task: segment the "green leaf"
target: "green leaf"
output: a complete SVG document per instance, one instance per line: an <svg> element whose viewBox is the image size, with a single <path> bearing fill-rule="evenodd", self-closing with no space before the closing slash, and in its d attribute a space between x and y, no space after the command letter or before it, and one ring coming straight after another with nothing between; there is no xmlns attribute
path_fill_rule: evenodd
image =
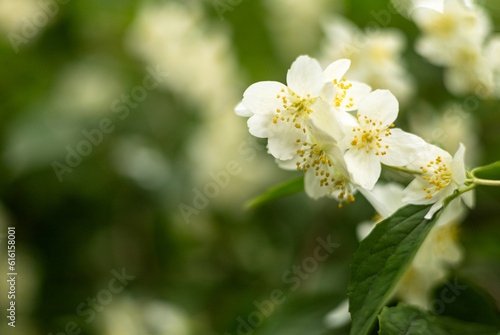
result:
<svg viewBox="0 0 500 335"><path fill-rule="evenodd" d="M304 176L298 178L290 180L284 183L274 187L270 189L263 194L247 202L245 205L249 209L258 207L266 203L279 198L290 195L300 192L304 190Z"/></svg>
<svg viewBox="0 0 500 335"><path fill-rule="evenodd" d="M432 305L436 314L452 317L465 321L500 326L500 312L497 307L494 298L490 296L487 292L476 284L466 279L455 276L444 284L434 290L434 298Z"/></svg>
<svg viewBox="0 0 500 335"><path fill-rule="evenodd" d="M472 170L471 173L474 177L478 177L490 179L499 179L500 177L500 161L498 161L488 165L480 167L478 167ZM481 173L481 176L476 175Z"/></svg>
<svg viewBox="0 0 500 335"><path fill-rule="evenodd" d="M351 277L348 287L349 304L352 320L351 335L364 335L368 333L376 319L377 315L386 303L399 280L406 270L425 238L437 219L436 215L430 220L423 219L432 205L407 205L377 225L370 234L361 243L355 254L351 269Z"/></svg>
<svg viewBox="0 0 500 335"><path fill-rule="evenodd" d="M424 312L412 306L399 306L393 307L385 307L379 316L380 326L379 335L423 335L427 334L438 335L497 335L500 328L496 326L486 325L475 323L466 322L448 317L438 316Z"/></svg>

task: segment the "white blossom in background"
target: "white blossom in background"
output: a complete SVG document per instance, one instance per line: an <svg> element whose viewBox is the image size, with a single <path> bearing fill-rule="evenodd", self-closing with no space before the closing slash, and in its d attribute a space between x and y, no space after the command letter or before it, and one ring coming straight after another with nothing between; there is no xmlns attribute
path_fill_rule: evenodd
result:
<svg viewBox="0 0 500 335"><path fill-rule="evenodd" d="M414 93L414 81L411 75L406 69L402 55L406 46L406 38L402 32L392 28L380 29L377 34L367 34L345 18L338 16L323 21L323 29L326 36L321 45L321 53L320 58L324 64L328 64L333 60L341 58L351 59L351 66L349 72L349 79L365 83L376 89L389 89L398 99L402 105L407 104Z"/></svg>
<svg viewBox="0 0 500 335"><path fill-rule="evenodd" d="M264 5L267 9L268 13L267 18L267 24L272 34L273 43L276 47L276 53L287 62L292 60L295 55L314 52L317 48L319 44L321 36L321 28L320 23L323 16L332 10L339 10L341 5L339 1L320 0L311 0L307 1L297 0L265 0ZM344 58L338 57L334 59Z"/></svg>
<svg viewBox="0 0 500 335"><path fill-rule="evenodd" d="M194 106L203 110L203 115L209 113L217 115L225 114L236 102L239 95L241 84L238 71L236 58L231 46L229 35L224 31L211 26L205 17L201 7L194 4L188 7L179 3L172 2L163 4L147 4L140 9L128 32L126 43L130 52L136 55L155 68L159 66L163 71L169 74L161 84L165 87L183 98Z"/></svg>
<svg viewBox="0 0 500 335"><path fill-rule="evenodd" d="M494 97L500 97L500 57L497 55L500 55L500 34L492 34L489 38L484 48L484 53L485 67L489 69L492 77L493 87L483 95L488 96L490 92Z"/></svg>
<svg viewBox="0 0 500 335"><path fill-rule="evenodd" d="M107 59L92 58L88 58L67 65L63 67L55 84L52 100L53 108L59 111L60 114L64 114L75 117L101 117L105 115L109 115L111 108L111 103L125 92L126 88L123 81L118 72L112 68L112 61Z"/></svg>
<svg viewBox="0 0 500 335"><path fill-rule="evenodd" d="M491 20L487 12L479 6L472 3L465 4L458 0L445 0L441 9L432 8L427 6L416 7L411 14L411 18L422 31L422 35L416 40L415 50L433 64L445 67L444 79L445 85L450 92L456 95L475 94L484 98L488 98L498 94L498 88L494 80L495 62L487 57L487 39L492 30Z"/></svg>
<svg viewBox="0 0 500 335"><path fill-rule="evenodd" d="M448 103L438 110L429 104L421 101L409 114L409 128L411 132L421 137L427 142L438 146L449 152L455 152L458 150L460 141L467 149L465 156L465 161L468 166L473 166L477 164L481 157L481 147L479 139L477 123L474 114L466 111L461 104L453 103Z"/></svg>
<svg viewBox="0 0 500 335"><path fill-rule="evenodd" d="M22 38L22 29L25 24L25 20L32 21L33 16L38 12L42 10L43 7L40 6L41 2L34 0L18 0L14 1L10 0L0 0L0 29L7 33L11 32L16 34L20 34Z"/></svg>
<svg viewBox="0 0 500 335"><path fill-rule="evenodd" d="M248 198L248 194L256 190L273 178L272 164L262 160L257 143L248 141L249 136L244 124L232 114L233 107L241 100L242 81L235 52L232 48L231 37L226 31L212 25L202 9L201 3L193 2L188 3L171 2L162 4L147 4L140 9L128 32L126 43L129 50L151 66L169 74L161 84L164 89L172 92L186 104L197 110L202 118L202 123L190 137L187 150L188 165L197 167L191 170L194 186L202 191L204 186L214 181L210 174L226 171L227 162L236 161L244 171L253 171L256 173L241 173L231 177L230 183L211 201L226 204L241 201ZM163 117L169 118L169 113L177 113L176 108L167 108Z"/></svg>
<svg viewBox="0 0 500 335"><path fill-rule="evenodd" d="M453 158L449 153L438 147L428 144L425 149L417 160L408 166L412 170L420 172L411 183L407 186L403 200L405 203L416 204L434 204L424 218L429 219L442 207L445 199L456 191L465 189L466 174L464 161L465 148L461 143ZM474 204L474 193L470 191L463 194L459 197L470 209Z"/></svg>
<svg viewBox="0 0 500 335"><path fill-rule="evenodd" d="M5 137L6 141L6 147L2 158L8 168L16 174L20 174L32 170L48 166L55 161L64 161L67 154L66 145L76 144L82 140L82 129L92 130L85 123L99 122L106 115L110 115L112 102L125 92L125 86L118 73L110 68L108 59L88 58L64 65L48 92L21 113L17 117L11 124Z"/></svg>
<svg viewBox="0 0 500 335"><path fill-rule="evenodd" d="M414 10L418 8L427 8L435 10L439 12L443 12L445 0L391 0L393 8L397 10L401 15L407 18L410 18ZM459 0L465 7L472 8L475 4L475 0Z"/></svg>
<svg viewBox="0 0 500 335"><path fill-rule="evenodd" d="M99 315L99 333L106 335L134 335L138 334L147 335L189 335L195 333L186 313L177 306L163 301L138 300L128 296L113 298L113 304L109 306Z"/></svg>

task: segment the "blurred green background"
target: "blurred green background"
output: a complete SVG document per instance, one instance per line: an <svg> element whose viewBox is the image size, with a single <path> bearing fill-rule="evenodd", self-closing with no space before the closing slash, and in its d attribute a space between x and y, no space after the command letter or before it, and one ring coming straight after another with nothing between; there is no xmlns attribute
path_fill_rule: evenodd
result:
<svg viewBox="0 0 500 335"><path fill-rule="evenodd" d="M0 333L7 334L80 334L238 334L238 327L256 310L255 301L269 300L274 290L283 291L285 300L253 330L253 334L346 334L349 326L328 331L322 319L345 298L350 262L357 247L356 224L373 218L375 212L362 196L340 210L332 199L313 200L300 193L253 210L245 210L244 203L269 188L300 174L280 170L265 149L265 141L249 136L245 120L232 112L247 85L260 80L285 81L286 70L300 53L319 57L325 40L322 22L334 15L342 15L363 29L373 18L373 13L389 9L388 1L279 1L265 0L149 1L113 0L61 1L0 0L0 61L1 157L0 266L2 278L7 276L6 235L8 226L16 226L17 306L16 329L6 326L7 285L0 280L0 298L3 314ZM477 206L461 226L460 239L466 258L457 272L480 284L500 303L500 189L482 188L477 191ZM399 127L411 131L417 106L438 117L448 102L461 104L466 97L452 97L443 86L442 71L417 55L411 46L419 33L414 23L394 13L388 26L399 28L407 39L403 60L415 83L412 100L400 108ZM463 117L474 129L463 134L474 137L475 166L500 160L500 105L498 100L477 100L478 106ZM313 254L319 239L329 238L340 245L319 267L293 285L282 277ZM132 277L119 293L106 294L115 271ZM490 1L486 3L496 27L500 22L500 11ZM216 176L229 176L228 182L213 188ZM95 144L85 147L86 133L92 133ZM238 167L236 174L228 174L228 164ZM214 196L202 199L208 187ZM91 298L107 302L92 305ZM164 75L152 77L153 68Z"/></svg>

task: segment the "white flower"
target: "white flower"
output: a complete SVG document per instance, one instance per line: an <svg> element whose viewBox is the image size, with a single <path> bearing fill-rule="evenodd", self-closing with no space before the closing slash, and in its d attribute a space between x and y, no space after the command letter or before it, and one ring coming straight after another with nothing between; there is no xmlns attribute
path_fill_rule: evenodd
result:
<svg viewBox="0 0 500 335"><path fill-rule="evenodd" d="M432 9L423 7L415 9L412 14L412 18L424 33L426 38L434 38L436 43L446 43L441 45L435 44L441 49L445 49L443 45L451 45L460 40L469 40L481 44L484 40L491 30L491 23L489 17L485 11L476 6L472 8L467 7L458 0L445 0L442 12Z"/></svg>
<svg viewBox="0 0 500 335"><path fill-rule="evenodd" d="M331 196L336 198L340 201L352 202L354 199L353 194L357 187L350 181L349 174L346 167L341 150L337 145L337 141L332 137L318 129L314 129L308 136L308 142L302 142L301 147L296 154L291 160L283 161L278 161L280 167L287 169L296 169L305 173L304 181L306 194L315 199L324 196Z"/></svg>
<svg viewBox="0 0 500 335"><path fill-rule="evenodd" d="M387 90L375 90L359 104L357 120L353 117L344 119L346 127L346 135L343 141L343 145L347 150L344 157L348 169L352 176L355 183L366 189L371 190L379 178L381 171L381 163L391 166L405 166L415 159L424 146L424 141L415 135L407 133L399 129L393 129L395 120L398 113L398 103L395 97Z"/></svg>
<svg viewBox="0 0 500 335"><path fill-rule="evenodd" d="M322 69L317 61L307 56L300 56L292 65L287 74L287 85L278 82L270 81L259 82L252 85L244 92L243 104L248 114L253 113L248 122L249 130L251 134L257 137L267 137L269 150L272 155L281 160L291 159L307 137L307 131L311 127L310 118L320 128L335 137L342 136L342 130L338 124L328 103L320 98L326 83ZM349 60L339 60L331 65L332 70L329 76L338 76L340 71L342 76L349 67Z"/></svg>
<svg viewBox="0 0 500 335"><path fill-rule="evenodd" d="M335 16L326 21L323 26L326 37L322 44L321 59L328 63L332 59L347 58L351 60L351 65L349 69L349 79L365 83L376 89L389 89L398 99L402 104L407 102L414 91L412 76L406 71L402 57L402 53L405 49L406 39L403 33L396 29L380 29L377 34L367 34L350 21L340 16Z"/></svg>
<svg viewBox="0 0 500 335"><path fill-rule="evenodd" d="M414 170L419 169L422 173L411 182L405 190L405 196L403 200L407 203L416 204L434 204L424 218L429 219L443 206L444 199L449 196L457 189L461 190L465 188L466 174L464 163L465 148L462 143L452 159L449 153L429 143L419 159L410 165ZM473 207L473 193L469 191L460 196L467 206Z"/></svg>

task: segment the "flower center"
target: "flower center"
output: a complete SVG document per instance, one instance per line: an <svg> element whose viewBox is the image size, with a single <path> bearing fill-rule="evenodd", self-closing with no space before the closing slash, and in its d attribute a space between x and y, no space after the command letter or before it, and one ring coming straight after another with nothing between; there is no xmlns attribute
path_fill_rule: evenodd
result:
<svg viewBox="0 0 500 335"><path fill-rule="evenodd" d="M359 150L364 149L368 153L374 151L377 156L386 154L385 150L389 148L389 145L383 145L383 139L391 135L390 128L395 126L392 124L387 128L382 127L382 123L380 120L378 124L374 121L366 116L360 120L361 116L362 115L358 115L358 119L361 124L364 123L369 126L364 129L360 127L351 129L355 133L354 138L351 142L351 145Z"/></svg>
<svg viewBox="0 0 500 335"><path fill-rule="evenodd" d="M352 190L346 185L349 185L349 181L337 169L324 151L316 144L310 144L306 142L302 142L302 148L297 150L300 157L299 161L296 163L298 172L302 170L305 174L311 168L314 172L315 176L318 177L318 180L320 187L330 187L329 193L331 194L335 191L340 191L337 196L339 200L344 200L348 203L354 201L355 199L352 194ZM298 138L297 143L301 142Z"/></svg>
<svg viewBox="0 0 500 335"><path fill-rule="evenodd" d="M346 97L348 89L352 87L351 83L346 84L346 78L344 78L340 81L336 81L338 80L336 79L333 80L333 84L335 85L336 90L335 97L333 101L334 106L339 107L341 107L343 102ZM354 98L350 98L347 100L349 100L345 105L346 108L350 108L354 106L353 99Z"/></svg>
<svg viewBox="0 0 500 335"><path fill-rule="evenodd" d="M457 21L452 15L448 14L442 14L440 18L430 23L428 28L431 33L434 33L438 35L445 36L446 36L452 33L456 30L457 25Z"/></svg>
<svg viewBox="0 0 500 335"><path fill-rule="evenodd" d="M275 124L279 121L286 122L290 122L294 123L295 128L300 129L305 133L306 129L304 125L304 120L307 119L309 114L313 112L313 110L309 108L314 102L316 99L310 97L309 93L305 98L298 95L294 92L288 88L289 93L288 95L284 94L278 94L276 98L282 100L282 109L276 109L276 113L273 119L273 123ZM285 94L285 89L282 89L281 92Z"/></svg>
<svg viewBox="0 0 500 335"><path fill-rule="evenodd" d="M319 177L321 176L320 183L321 187L329 185L329 182L335 182L335 178L331 177L330 176L333 165L331 161L327 157L326 153L322 150L321 150L317 144L310 144L306 142L302 142L302 148L297 150L301 160L296 163L297 166L297 170L306 172L310 169L315 169L315 175ZM300 142L299 138L296 142Z"/></svg>
<svg viewBox="0 0 500 335"><path fill-rule="evenodd" d="M421 171L425 174L427 174L421 177L428 182L429 186L422 188L427 194L425 199L431 199L432 195L431 192L436 192L446 187L450 183L451 179L451 172L448 168L446 164L442 162L441 156L438 156L435 160L431 161L425 166L420 167Z"/></svg>

